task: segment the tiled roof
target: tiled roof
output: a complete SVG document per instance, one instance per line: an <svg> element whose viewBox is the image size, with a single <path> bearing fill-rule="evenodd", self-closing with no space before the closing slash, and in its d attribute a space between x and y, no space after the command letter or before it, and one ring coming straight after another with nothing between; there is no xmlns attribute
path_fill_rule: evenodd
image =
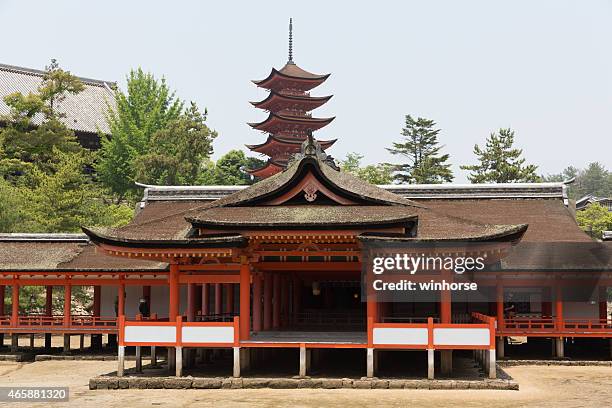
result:
<svg viewBox="0 0 612 408"><path fill-rule="evenodd" d="M84 83L84 90L76 95L69 95L57 106L57 110L65 115L62 120L66 126L74 131L92 133L96 134L100 131L108 135L110 131L106 120L107 102L113 107L115 106L114 91L116 84L112 82L83 78L78 78ZM8 65L0 63L0 115L10 115L10 109L5 103L3 98L8 95L17 92L24 94L35 93L43 80L44 71ZM40 124L42 119L37 115L34 119L34 124Z"/></svg>
<svg viewBox="0 0 612 408"><path fill-rule="evenodd" d="M434 184L412 185L382 185L378 187L406 198L415 200L424 199L449 200L466 199L558 199L567 204L567 187L562 183L502 183L498 184ZM218 199L249 187L240 185L228 186L160 186L139 184L145 189L144 193L143 202L173 200L196 200L209 201Z"/></svg>

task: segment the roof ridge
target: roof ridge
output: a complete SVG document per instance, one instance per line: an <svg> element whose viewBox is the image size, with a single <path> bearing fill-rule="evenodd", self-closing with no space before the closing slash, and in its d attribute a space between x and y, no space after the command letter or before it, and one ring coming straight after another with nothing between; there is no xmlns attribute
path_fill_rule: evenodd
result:
<svg viewBox="0 0 612 408"><path fill-rule="evenodd" d="M0 63L0 70L23 74L30 75L38 76L43 77L46 71L37 69L18 66L7 64ZM103 87L109 86L112 88L117 86L117 82L113 81L108 81L90 78L84 77L76 76L80 81L88 85Z"/></svg>

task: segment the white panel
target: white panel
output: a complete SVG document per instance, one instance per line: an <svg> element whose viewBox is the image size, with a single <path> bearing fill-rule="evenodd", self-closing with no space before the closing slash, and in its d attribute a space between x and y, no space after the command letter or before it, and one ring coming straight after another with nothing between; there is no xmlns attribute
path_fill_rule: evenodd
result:
<svg viewBox="0 0 612 408"><path fill-rule="evenodd" d="M191 326L182 328L182 342L187 343L234 343L234 327L213 326L209 327L201 327Z"/></svg>
<svg viewBox="0 0 612 408"><path fill-rule="evenodd" d="M373 328L373 344L393 344L416 345L428 345L428 328Z"/></svg>
<svg viewBox="0 0 612 408"><path fill-rule="evenodd" d="M434 345L454 345L458 346L462 345L471 346L485 346L490 344L490 332L488 328L434 328Z"/></svg>
<svg viewBox="0 0 612 408"><path fill-rule="evenodd" d="M125 326L124 341L128 343L133 342L145 343L168 342L174 343L176 340L176 327L172 326Z"/></svg>

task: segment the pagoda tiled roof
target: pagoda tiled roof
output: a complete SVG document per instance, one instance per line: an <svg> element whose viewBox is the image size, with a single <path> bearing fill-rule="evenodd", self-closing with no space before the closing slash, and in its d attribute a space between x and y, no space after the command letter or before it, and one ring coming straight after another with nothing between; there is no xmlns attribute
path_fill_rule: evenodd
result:
<svg viewBox="0 0 612 408"><path fill-rule="evenodd" d="M324 118L315 118L299 116L295 116L283 115L270 112L268 117L264 121L256 123L247 123L255 129L266 131L272 125L275 123L279 123L291 125L300 125L306 129L315 130L325 126L334 120L336 117Z"/></svg>
<svg viewBox="0 0 612 408"><path fill-rule="evenodd" d="M279 70L273 68L268 76L262 80L254 80L252 82L261 87L270 89L274 82L280 79L290 80L309 83L304 89L307 90L317 86L325 81L331 74L314 74L301 68L292 62L288 62L284 67Z"/></svg>
<svg viewBox="0 0 612 408"><path fill-rule="evenodd" d="M300 150L301 146L304 141L296 138L293 139L289 138L283 138L277 135L269 135L266 141L260 144L250 145L245 145L248 149L259 152L259 149L272 143L277 143L285 145L291 145L296 147L298 152ZM317 140L323 149L326 149L335 143L338 139L334 139L330 140Z"/></svg>
<svg viewBox="0 0 612 408"><path fill-rule="evenodd" d="M307 111L315 109L324 104L334 96L332 95L320 97L316 97L305 95L294 95L282 94L273 90L272 90L264 100L257 102L251 102L252 105L259 108L269 110L268 107L276 101L280 102L284 102L288 104L300 104L303 106L307 106Z"/></svg>

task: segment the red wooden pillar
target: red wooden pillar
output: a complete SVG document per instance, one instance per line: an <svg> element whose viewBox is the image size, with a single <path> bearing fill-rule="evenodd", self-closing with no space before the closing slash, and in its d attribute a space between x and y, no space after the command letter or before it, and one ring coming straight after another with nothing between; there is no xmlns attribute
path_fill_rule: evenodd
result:
<svg viewBox="0 0 612 408"><path fill-rule="evenodd" d="M552 311L552 297L551 288L549 287L545 287L543 288L542 289L542 300L543 298L541 309L542 307L542 317L551 318L553 314Z"/></svg>
<svg viewBox="0 0 612 408"><path fill-rule="evenodd" d="M188 283L187 302L188 306L187 311L187 321L191 322L195 321L196 309L196 302L197 298L196 293L196 283Z"/></svg>
<svg viewBox="0 0 612 408"><path fill-rule="evenodd" d="M373 345L373 324L378 322L378 305L374 294L370 294L367 299L366 308L366 316L367 322L366 320L367 330L367 338L368 346L370 349Z"/></svg>
<svg viewBox="0 0 612 408"><path fill-rule="evenodd" d="M240 275L240 288L239 286L240 300L239 304L240 310L240 340L248 340L250 336L250 325L251 321L250 310L250 282L251 278L250 273L250 266L246 258L241 260Z"/></svg>
<svg viewBox="0 0 612 408"><path fill-rule="evenodd" d="M19 310L19 286L14 279L13 284L11 287L12 291L11 298L12 305L11 322L11 326L17 326L18 322Z"/></svg>
<svg viewBox="0 0 612 408"><path fill-rule="evenodd" d="M209 284L205 283L202 284L201 306L202 315L208 315L209 313L209 307L210 297Z"/></svg>
<svg viewBox="0 0 612 408"><path fill-rule="evenodd" d="M5 314L5 287L4 285L0 285L0 316L4 316Z"/></svg>
<svg viewBox="0 0 612 408"><path fill-rule="evenodd" d="M257 332L262 330L262 278L260 274L254 274L253 277L253 331Z"/></svg>
<svg viewBox="0 0 612 408"><path fill-rule="evenodd" d="M281 289L280 274L273 274L273 304L272 323L272 327L275 329L280 327L280 318L281 296Z"/></svg>
<svg viewBox="0 0 612 408"><path fill-rule="evenodd" d="M223 314L222 309L222 288L221 284L216 283L215 285L214 283L215 295L215 303L214 314L219 315Z"/></svg>
<svg viewBox="0 0 612 408"><path fill-rule="evenodd" d="M293 324L296 324L298 316L300 312L301 304L301 296L302 288L300 279L294 275L293 282L293 304L292 311L293 315L292 318Z"/></svg>
<svg viewBox="0 0 612 408"><path fill-rule="evenodd" d="M145 299L150 311L151 307L151 286L149 285L147 285L142 287L142 297Z"/></svg>
<svg viewBox="0 0 612 408"><path fill-rule="evenodd" d="M234 289L233 284L224 284L226 298L225 296L226 303L225 301L225 313L229 314L233 313L234 305Z"/></svg>
<svg viewBox="0 0 612 408"><path fill-rule="evenodd" d="M451 291L447 290L441 290L440 293L440 322L444 324L448 324L452 323L452 304L451 306L452 299L452 295ZM452 282L452 276L450 270L442 270L442 276L446 282Z"/></svg>
<svg viewBox="0 0 612 408"><path fill-rule="evenodd" d="M125 316L125 284L121 281L118 287L118 306L117 313L118 317Z"/></svg>
<svg viewBox="0 0 612 408"><path fill-rule="evenodd" d="M599 291L599 316L600 320L607 321L607 287L605 286L600 286Z"/></svg>
<svg viewBox="0 0 612 408"><path fill-rule="evenodd" d="M46 317L47 316L52 316L52 302L53 290L53 286L49 285L46 288L45 310ZM94 314L95 316L99 316L99 311L97 315L95 314L96 306L96 292L94 287ZM99 302L99 296L98 297L98 304ZM98 294L99 295L99 291Z"/></svg>
<svg viewBox="0 0 612 408"><path fill-rule="evenodd" d="M563 287L561 286L560 282L557 282L555 287L556 291L555 302L555 314L556 328L560 331L563 327L563 296L562 291Z"/></svg>
<svg viewBox="0 0 612 408"><path fill-rule="evenodd" d="M263 330L270 330L272 326L272 313L273 315L272 306L272 298L273 294L272 277L269 273L264 273L264 293L263 310L264 314L263 319Z"/></svg>
<svg viewBox="0 0 612 408"><path fill-rule="evenodd" d="M71 323L71 309L72 285L69 283L64 286L64 326L69 326Z"/></svg>
<svg viewBox="0 0 612 408"><path fill-rule="evenodd" d="M180 296L179 273L179 265L175 263L170 263L169 284L169 321L175 321L180 312Z"/></svg>
<svg viewBox="0 0 612 408"><path fill-rule="evenodd" d="M498 279L496 287L496 313L497 317L498 329L504 328L504 292L502 284Z"/></svg>
<svg viewBox="0 0 612 408"><path fill-rule="evenodd" d="M282 276L281 281L282 285L281 286L281 312L282 310L281 317L281 326L287 326L289 322L289 280L287 276Z"/></svg>

